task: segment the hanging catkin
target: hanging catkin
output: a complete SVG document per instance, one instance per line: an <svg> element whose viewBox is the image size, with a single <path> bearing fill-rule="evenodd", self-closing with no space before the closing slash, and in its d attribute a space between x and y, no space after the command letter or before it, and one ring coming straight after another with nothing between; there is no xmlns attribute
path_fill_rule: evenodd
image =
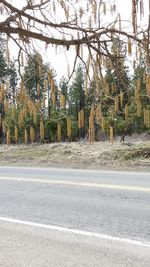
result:
<svg viewBox="0 0 150 267"><path fill-rule="evenodd" d="M114 93L116 92L116 84L113 83L111 86L111 92Z"/></svg>
<svg viewBox="0 0 150 267"><path fill-rule="evenodd" d="M25 102L25 96L26 98L25 93L25 89L23 81L22 81L20 85L20 102L23 103Z"/></svg>
<svg viewBox="0 0 150 267"><path fill-rule="evenodd" d="M128 104L126 104L125 107L125 120L128 120Z"/></svg>
<svg viewBox="0 0 150 267"><path fill-rule="evenodd" d="M136 33L137 25L137 19L136 4L136 0L132 0L132 19L133 33L135 34Z"/></svg>
<svg viewBox="0 0 150 267"><path fill-rule="evenodd" d="M31 143L35 142L35 130L31 125L30 127L30 139Z"/></svg>
<svg viewBox="0 0 150 267"><path fill-rule="evenodd" d="M40 94L40 83L38 81L37 86L37 95L39 98Z"/></svg>
<svg viewBox="0 0 150 267"><path fill-rule="evenodd" d="M146 109L144 107L143 111L144 123L145 127L146 125Z"/></svg>
<svg viewBox="0 0 150 267"><path fill-rule="evenodd" d="M56 105L56 97L55 92L52 91L51 94L52 104L54 108Z"/></svg>
<svg viewBox="0 0 150 267"><path fill-rule="evenodd" d="M146 80L146 88L147 96L150 97L150 75L147 75Z"/></svg>
<svg viewBox="0 0 150 267"><path fill-rule="evenodd" d="M122 109L123 106L124 94L121 90L120 95L120 105Z"/></svg>
<svg viewBox="0 0 150 267"><path fill-rule="evenodd" d="M10 144L10 128L7 129L6 140L7 146L11 145Z"/></svg>
<svg viewBox="0 0 150 267"><path fill-rule="evenodd" d="M95 111L94 110L94 106L92 105L90 114L89 119L89 141L90 143L94 143L95 139L95 134L94 119Z"/></svg>
<svg viewBox="0 0 150 267"><path fill-rule="evenodd" d="M104 133L105 130L105 121L103 116L102 115L101 124L101 128Z"/></svg>
<svg viewBox="0 0 150 267"><path fill-rule="evenodd" d="M47 98L45 94L43 96L43 108L45 109L46 108L46 104Z"/></svg>
<svg viewBox="0 0 150 267"><path fill-rule="evenodd" d="M120 31L122 30L121 23L122 20L121 19L120 12L118 15L119 28L119 32Z"/></svg>
<svg viewBox="0 0 150 267"><path fill-rule="evenodd" d="M5 90L5 92L8 96L10 87L10 82L8 81L6 81Z"/></svg>
<svg viewBox="0 0 150 267"><path fill-rule="evenodd" d="M103 12L105 16L106 14L106 3L104 2L102 2L103 6Z"/></svg>
<svg viewBox="0 0 150 267"><path fill-rule="evenodd" d="M114 103L114 108L115 112L118 112L119 110L119 100L118 96L119 95L115 96Z"/></svg>
<svg viewBox="0 0 150 267"><path fill-rule="evenodd" d="M56 91L55 87L55 83L52 76L52 73L49 69L48 76L48 80L50 85L51 91L51 99L53 107L55 107L56 103L56 98L55 91Z"/></svg>
<svg viewBox="0 0 150 267"><path fill-rule="evenodd" d="M24 123L23 109L22 111L21 109L18 115L18 124L19 128L23 128L22 127Z"/></svg>
<svg viewBox="0 0 150 267"><path fill-rule="evenodd" d="M36 111L39 113L41 109L41 101L39 100L37 100L36 107Z"/></svg>
<svg viewBox="0 0 150 267"><path fill-rule="evenodd" d="M68 117L67 120L67 136L70 140L72 133L72 121L70 117Z"/></svg>
<svg viewBox="0 0 150 267"><path fill-rule="evenodd" d="M53 12L55 16L56 14L56 8L54 0L53 2Z"/></svg>
<svg viewBox="0 0 150 267"><path fill-rule="evenodd" d="M65 109L65 105L66 107L65 102L65 95L61 93L60 96L60 107L63 109Z"/></svg>
<svg viewBox="0 0 150 267"><path fill-rule="evenodd" d="M84 128L84 110L83 108L80 112L80 116L81 124L81 128Z"/></svg>
<svg viewBox="0 0 150 267"><path fill-rule="evenodd" d="M81 6L79 10L79 15L80 19L82 19L84 12L83 13L83 8Z"/></svg>
<svg viewBox="0 0 150 267"><path fill-rule="evenodd" d="M45 78L44 81L44 91L46 94L48 86L48 82Z"/></svg>
<svg viewBox="0 0 150 267"><path fill-rule="evenodd" d="M131 38L128 38L128 55L131 56L132 54L132 47Z"/></svg>
<svg viewBox="0 0 150 267"><path fill-rule="evenodd" d="M136 82L135 93L135 103L137 106L140 100L140 94L141 86L141 82L139 78Z"/></svg>
<svg viewBox="0 0 150 267"><path fill-rule="evenodd" d="M15 134L15 142L18 143L18 128L15 124L15 132L14 130Z"/></svg>
<svg viewBox="0 0 150 267"><path fill-rule="evenodd" d="M146 83L146 71L144 69L143 74L143 82Z"/></svg>
<svg viewBox="0 0 150 267"><path fill-rule="evenodd" d="M145 113L145 126L148 128L150 128L150 111L148 110L146 110Z"/></svg>
<svg viewBox="0 0 150 267"><path fill-rule="evenodd" d="M22 51L21 53L21 65L23 68L24 64L24 56Z"/></svg>
<svg viewBox="0 0 150 267"><path fill-rule="evenodd" d="M81 112L79 110L78 115L78 128L81 129Z"/></svg>
<svg viewBox="0 0 150 267"><path fill-rule="evenodd" d="M145 112L145 125L148 129L149 123L149 113L147 109Z"/></svg>
<svg viewBox="0 0 150 267"><path fill-rule="evenodd" d="M37 114L35 105L34 104L32 112L33 120L34 124L37 125Z"/></svg>
<svg viewBox="0 0 150 267"><path fill-rule="evenodd" d="M59 143L61 140L61 124L59 120L57 123L57 139Z"/></svg>
<svg viewBox="0 0 150 267"><path fill-rule="evenodd" d="M28 99L27 105L29 113L30 113L30 116L32 116L33 110L33 104L32 100Z"/></svg>
<svg viewBox="0 0 150 267"><path fill-rule="evenodd" d="M102 118L102 114L101 107L102 106L98 105L95 112L96 116L96 121L99 125L100 123Z"/></svg>
<svg viewBox="0 0 150 267"><path fill-rule="evenodd" d="M96 1L94 1L92 7L92 13L94 17L94 22L96 25L97 19L97 5Z"/></svg>
<svg viewBox="0 0 150 267"><path fill-rule="evenodd" d="M5 96L4 103L4 111L7 112L8 112L9 104L8 100Z"/></svg>
<svg viewBox="0 0 150 267"><path fill-rule="evenodd" d="M2 95L2 91L0 91L0 103L1 103L3 99Z"/></svg>
<svg viewBox="0 0 150 267"><path fill-rule="evenodd" d="M142 109L141 105L141 101L139 99L137 102L137 117L141 117Z"/></svg>
<svg viewBox="0 0 150 267"><path fill-rule="evenodd" d="M12 109L11 109L13 121L15 118L15 114L16 110L14 105L12 105Z"/></svg>
<svg viewBox="0 0 150 267"><path fill-rule="evenodd" d="M95 137L94 123L94 119L92 115L90 115L89 120L89 141L90 143L94 143Z"/></svg>
<svg viewBox="0 0 150 267"><path fill-rule="evenodd" d="M112 126L110 126L110 141L113 145L114 141L114 130Z"/></svg>
<svg viewBox="0 0 150 267"><path fill-rule="evenodd" d="M140 0L140 16L141 20L144 15L144 7L143 0Z"/></svg>
<svg viewBox="0 0 150 267"><path fill-rule="evenodd" d="M140 93L141 87L141 80L139 78L137 81L137 85L136 85L138 93Z"/></svg>
<svg viewBox="0 0 150 267"><path fill-rule="evenodd" d="M40 124L40 137L43 142L44 139L44 123L42 118L41 117Z"/></svg>
<svg viewBox="0 0 150 267"><path fill-rule="evenodd" d="M85 96L88 97L88 76L86 72L85 81Z"/></svg>
<svg viewBox="0 0 150 267"><path fill-rule="evenodd" d="M27 130L26 128L24 131L24 142L26 146L28 142L28 137Z"/></svg>

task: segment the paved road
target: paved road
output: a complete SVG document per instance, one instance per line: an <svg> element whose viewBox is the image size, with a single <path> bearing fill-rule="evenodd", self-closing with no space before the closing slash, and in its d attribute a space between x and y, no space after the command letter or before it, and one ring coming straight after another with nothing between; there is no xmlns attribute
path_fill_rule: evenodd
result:
<svg viewBox="0 0 150 267"><path fill-rule="evenodd" d="M84 266L150 266L150 173L145 173L111 172L95 171L56 169L42 169L10 168L0 167L0 266L58 266L62 267L73 266L77 267ZM79 229L78 233L71 232L69 229ZM10 217L13 221L7 221ZM39 222L39 226L34 224ZM56 229L51 228L56 225ZM7 255L12 255L9 259ZM47 225L51 227L48 230ZM135 242L140 240L139 244ZM96 232L95 236L91 235ZM23 224L27 221L27 225Z"/></svg>

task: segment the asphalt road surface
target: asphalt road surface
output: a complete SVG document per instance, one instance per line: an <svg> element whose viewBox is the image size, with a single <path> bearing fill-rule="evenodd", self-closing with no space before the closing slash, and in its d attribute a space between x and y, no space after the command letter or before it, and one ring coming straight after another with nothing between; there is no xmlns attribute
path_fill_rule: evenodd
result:
<svg viewBox="0 0 150 267"><path fill-rule="evenodd" d="M12 168L0 167L0 266L16 266L20 267L24 266L67 267L102 267L121 266L146 267L150 267L150 173L120 172L85 170L58 169L52 168L48 169L28 168Z"/></svg>

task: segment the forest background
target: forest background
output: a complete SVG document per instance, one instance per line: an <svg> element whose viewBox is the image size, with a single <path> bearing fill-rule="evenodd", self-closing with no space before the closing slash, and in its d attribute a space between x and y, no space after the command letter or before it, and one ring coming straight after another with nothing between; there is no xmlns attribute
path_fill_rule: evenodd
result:
<svg viewBox="0 0 150 267"><path fill-rule="evenodd" d="M0 135L1 143L6 145L15 144L41 144L59 142L76 142L92 144L96 141L110 141L110 146L120 136L122 142L126 136L135 134L149 138L150 124L150 43L150 18L148 11L150 7L149 1L135 0L130 1L131 16L126 20L117 12L117 1L98 1L91 0L81 1L75 0L73 6L71 1L58 0L32 1L24 1L25 6L18 7L4 0L0 0L0 7L1 16L0 29L1 33L0 38ZM52 50L57 53L60 47L67 54L70 50L74 60L72 68L67 62L59 62L63 66L68 64L68 77L61 77L53 67L50 62L46 62L42 54L34 44L33 40L45 42L45 54L50 44ZM17 48L17 59L13 60L11 46L13 41ZM137 154L141 153L145 157L149 157L149 151L142 151L139 147ZM59 15L61 10L61 18Z"/></svg>

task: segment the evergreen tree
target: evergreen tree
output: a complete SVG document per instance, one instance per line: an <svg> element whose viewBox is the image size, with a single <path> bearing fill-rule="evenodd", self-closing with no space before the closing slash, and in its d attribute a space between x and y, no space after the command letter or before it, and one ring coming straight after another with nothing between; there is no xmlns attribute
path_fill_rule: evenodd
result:
<svg viewBox="0 0 150 267"><path fill-rule="evenodd" d="M67 79L63 76L60 80L59 85L60 91L60 108L61 106L62 105L65 110L66 108L67 103L68 101L68 83ZM62 98L64 100L62 101L61 100ZM65 102L63 103L61 103L61 102Z"/></svg>
<svg viewBox="0 0 150 267"><path fill-rule="evenodd" d="M147 107L145 106L150 105L150 100L148 96L147 98L146 87L146 83L145 79L146 75L146 66L142 59L134 70L134 73L132 81L132 86L135 87L138 79L140 79L140 83L141 95L141 103L143 107ZM133 89L133 93L134 95L134 91Z"/></svg>
<svg viewBox="0 0 150 267"><path fill-rule="evenodd" d="M40 54L38 53L34 53L33 55L29 56L29 57L25 66L24 71L24 80L25 86L27 90L28 94L33 101L35 102L39 99L41 99L43 95L44 85L44 80L47 79L48 73L48 65L43 63L43 60ZM40 89L40 92L37 91ZM38 88L39 87L41 88Z"/></svg>
<svg viewBox="0 0 150 267"><path fill-rule="evenodd" d="M124 66L122 66L122 62L121 61L117 59L116 61L116 65L115 67L110 69L109 67L106 71L106 73L105 78L109 88L109 96L104 98L104 102L103 106L105 106L104 108L106 111L109 107L114 105L114 99L118 94L119 100L119 111L121 112L124 108L125 106L128 102L130 97L131 81L130 77L129 76L129 72L128 67ZM121 93L123 96L123 100L121 105L120 97L121 99Z"/></svg>
<svg viewBox="0 0 150 267"><path fill-rule="evenodd" d="M73 114L77 121L78 117L78 112L84 108L85 106L85 99L84 82L84 77L83 68L81 64L80 65L79 64L75 73L75 77L74 78L71 87L70 85L69 96L69 109L72 114Z"/></svg>
<svg viewBox="0 0 150 267"><path fill-rule="evenodd" d="M61 90L61 92L64 96L65 94L66 99L67 98L68 90L68 83L67 79L63 76L60 80L59 86Z"/></svg>
<svg viewBox="0 0 150 267"><path fill-rule="evenodd" d="M9 90L9 94L8 98L12 101L10 102L13 102L14 105L16 101L15 97L16 99L17 83L18 79L16 67L14 62L10 62L9 66L8 67L9 84L10 89Z"/></svg>
<svg viewBox="0 0 150 267"><path fill-rule="evenodd" d="M69 94L69 115L70 113L73 117L76 123L76 128L78 128L78 134L79 138L82 137L84 137L85 133L85 123L84 119L85 111L85 99L84 80L84 72L83 68L81 64L80 63L77 67L73 81L70 87ZM80 127L80 120L82 120L82 124ZM82 111L82 116L80 113L81 109Z"/></svg>
<svg viewBox="0 0 150 267"><path fill-rule="evenodd" d="M4 57L3 51L0 51L0 82L3 83L4 83L7 77L8 73L8 66L6 61Z"/></svg>

